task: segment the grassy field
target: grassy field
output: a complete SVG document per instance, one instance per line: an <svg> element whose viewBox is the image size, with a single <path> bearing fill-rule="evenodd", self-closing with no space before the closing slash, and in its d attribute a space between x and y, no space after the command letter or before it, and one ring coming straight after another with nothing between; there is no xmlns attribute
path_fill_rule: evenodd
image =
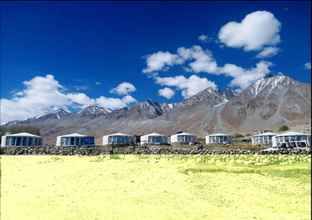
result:
<svg viewBox="0 0 312 220"><path fill-rule="evenodd" d="M214 219L235 220L303 220L310 219L311 189L310 177L311 173L310 156L264 156L230 155L202 156L178 156L164 155L160 156L108 155L90 157L68 156L1 156L1 220L109 220L116 219L168 220Z"/></svg>

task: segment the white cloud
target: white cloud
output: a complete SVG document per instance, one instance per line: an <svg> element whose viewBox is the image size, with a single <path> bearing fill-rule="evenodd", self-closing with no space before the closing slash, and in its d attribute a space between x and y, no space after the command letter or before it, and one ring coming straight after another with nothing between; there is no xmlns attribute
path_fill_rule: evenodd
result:
<svg viewBox="0 0 312 220"><path fill-rule="evenodd" d="M94 104L94 100L87 96L86 94L82 93L71 93L67 94L67 96L69 99L70 100L74 103L82 106L83 107L84 107Z"/></svg>
<svg viewBox="0 0 312 220"><path fill-rule="evenodd" d="M203 42L207 42L209 39L208 35L202 34L198 36L198 40L202 41Z"/></svg>
<svg viewBox="0 0 312 220"><path fill-rule="evenodd" d="M96 103L101 106L109 109L116 109L126 107L126 105L122 100L118 98L114 98L101 96L102 97L100 97L96 99Z"/></svg>
<svg viewBox="0 0 312 220"><path fill-rule="evenodd" d="M279 48L275 47L266 47L259 53L258 53L256 57L259 58L273 57L274 56L278 54L279 50Z"/></svg>
<svg viewBox="0 0 312 220"><path fill-rule="evenodd" d="M311 70L311 64L312 63L309 62L305 63L304 67L305 65L305 69L310 70Z"/></svg>
<svg viewBox="0 0 312 220"><path fill-rule="evenodd" d="M119 95L126 95L135 91L136 91L136 87L132 84L128 82L123 82L121 83L116 87L109 92Z"/></svg>
<svg viewBox="0 0 312 220"><path fill-rule="evenodd" d="M171 89L167 87L166 87L162 89L159 89L158 92L159 96L161 96L167 99L171 99L175 94L174 90Z"/></svg>
<svg viewBox="0 0 312 220"><path fill-rule="evenodd" d="M131 96L126 96L123 98L122 99L118 98L114 98L101 96L95 100L97 104L101 106L112 110L117 109L123 108L127 106L130 103L134 101L129 101Z"/></svg>
<svg viewBox="0 0 312 220"><path fill-rule="evenodd" d="M172 65L181 63L181 61L178 56L169 52L166 52L160 51L153 54L148 55L146 60L147 66L143 71L143 73L150 73L162 70L167 66L172 66Z"/></svg>
<svg viewBox="0 0 312 220"><path fill-rule="evenodd" d="M220 29L218 36L220 41L229 47L239 48L243 48L245 51L258 50L262 49L265 46L271 45L275 45L280 42L280 37L279 33L281 28L281 23L275 18L273 14L267 11L255 11L245 16L245 18L240 22L235 22L233 21L226 24Z"/></svg>
<svg viewBox="0 0 312 220"><path fill-rule="evenodd" d="M215 73L217 70L217 64L213 57L211 52L208 50L203 50L202 47L196 45L189 48L183 48L185 47L178 48L177 53L180 55L184 62L187 60L193 60L189 65L192 71L196 73L203 72Z"/></svg>
<svg viewBox="0 0 312 220"><path fill-rule="evenodd" d="M122 100L126 105L137 102L137 100L133 97L129 95L127 95L123 97Z"/></svg>
<svg viewBox="0 0 312 220"><path fill-rule="evenodd" d="M123 108L128 106L129 104L137 102L137 100L131 96L129 95L127 95L122 98L117 98L107 97L101 96L95 99L95 102L99 105L105 108L112 110Z"/></svg>
<svg viewBox="0 0 312 220"><path fill-rule="evenodd" d="M256 67L249 69L245 69L241 67L237 66L233 64L226 64L218 70L228 76L235 78L230 82L230 86L234 87L238 87L241 89L243 89L247 87L256 81L263 78L266 74L270 73L269 67L273 64L269 62L262 61L258 63L257 62Z"/></svg>
<svg viewBox="0 0 312 220"><path fill-rule="evenodd" d="M95 99L91 98L83 93L74 93L76 92L67 93L64 91L64 87L55 79L53 75L47 75L45 76L37 76L28 81L23 82L25 88L21 91L17 91L12 98L1 98L1 110L0 114L1 118L1 124L15 120L23 120L50 112L51 110L61 108L68 109L73 106L80 108L96 103L106 108L115 109L124 107L136 101L133 97L128 95L121 98L110 98L102 96Z"/></svg>
<svg viewBox="0 0 312 220"><path fill-rule="evenodd" d="M219 66L216 61L212 54L210 50L204 50L201 46L195 45L189 48L181 47L177 49L177 54L172 55L177 55L179 60L180 60L180 64L185 64L184 67L187 71L197 73L206 73L216 75L223 75L228 76L234 79L230 82L230 86L234 87L238 87L241 89L245 88L255 81L262 78L271 71L269 69L271 63L263 61L258 62L255 67L249 68L245 68L232 64L228 63L223 66ZM161 79L161 77L157 76L155 78ZM170 84L166 85L170 87ZM155 80L159 83L160 81Z"/></svg>
<svg viewBox="0 0 312 220"><path fill-rule="evenodd" d="M6 122L13 120L17 120L24 119L35 116L42 113L47 111L55 107L63 107L69 105L70 101L66 94L62 93L62 86L55 80L53 75L47 75L44 77L38 76L28 81L23 82L26 88L22 91L16 93L12 99L1 98L1 123Z"/></svg>
<svg viewBox="0 0 312 220"><path fill-rule="evenodd" d="M206 78L201 78L195 75L193 75L188 78L184 77L186 76L181 76L169 77L156 77L155 79L157 84L164 86L174 87L182 91L181 92L181 93L184 98L188 98L209 87L215 90L217 89L217 87L215 83L211 81L210 81Z"/></svg>
<svg viewBox="0 0 312 220"><path fill-rule="evenodd" d="M181 47L177 49L177 53L175 54L168 52L164 52L160 51L153 54L147 56L146 63L147 67L142 71L145 73L152 73L154 72L168 70L171 66L183 64L188 61L193 60L189 65L193 72L216 72L217 65L210 51L208 50L203 50L201 46L195 45L190 48Z"/></svg>

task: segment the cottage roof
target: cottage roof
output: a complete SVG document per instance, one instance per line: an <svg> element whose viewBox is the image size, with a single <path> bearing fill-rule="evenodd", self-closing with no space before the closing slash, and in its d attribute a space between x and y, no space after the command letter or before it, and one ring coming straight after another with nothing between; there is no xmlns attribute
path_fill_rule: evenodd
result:
<svg viewBox="0 0 312 220"><path fill-rule="evenodd" d="M276 134L277 133L269 132L266 132L262 133L254 135L255 136L257 137L262 136L275 136Z"/></svg>
<svg viewBox="0 0 312 220"><path fill-rule="evenodd" d="M10 134L9 134L5 136L9 136L24 137L39 137L41 136L31 134L26 132L20 132L22 133Z"/></svg>
<svg viewBox="0 0 312 220"><path fill-rule="evenodd" d="M194 136L196 136L190 133L184 132L180 133L178 133L171 136L175 136L176 134L176 136L181 135Z"/></svg>
<svg viewBox="0 0 312 220"><path fill-rule="evenodd" d="M289 131L287 132L281 133L275 136L295 136L308 135L300 132L298 132Z"/></svg>
<svg viewBox="0 0 312 220"><path fill-rule="evenodd" d="M165 135L157 133L152 133L144 135L145 136L165 136Z"/></svg>
<svg viewBox="0 0 312 220"><path fill-rule="evenodd" d="M114 134L104 135L107 136L131 136L131 135L123 133L112 133Z"/></svg>
<svg viewBox="0 0 312 220"><path fill-rule="evenodd" d="M87 135L85 135L77 133L72 133L70 134L58 136L61 137L87 137Z"/></svg>
<svg viewBox="0 0 312 220"><path fill-rule="evenodd" d="M232 136L230 134L222 133L213 133L211 134L206 135L208 136Z"/></svg>

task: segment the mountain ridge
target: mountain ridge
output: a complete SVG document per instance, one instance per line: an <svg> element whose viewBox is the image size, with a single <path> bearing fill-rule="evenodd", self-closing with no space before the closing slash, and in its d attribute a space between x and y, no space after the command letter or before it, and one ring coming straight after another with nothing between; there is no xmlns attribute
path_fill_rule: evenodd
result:
<svg viewBox="0 0 312 220"><path fill-rule="evenodd" d="M181 102L172 104L163 104L150 100L140 102L128 107L111 111L100 106L92 105L84 108L77 112L57 111L57 115L50 113L37 118L28 119L24 121L18 121L4 126L16 126L25 124L39 127L43 136L47 136L48 143L53 143L55 137L61 134L75 132L89 133L98 137L113 132L124 132L132 134L142 134L150 132L158 132L170 134L181 130L194 133L202 136L208 133L220 131L233 133L250 132L256 129L274 129L284 124L290 127L303 126L306 120L311 118L311 85L296 81L287 76L278 75L259 80L239 93L230 90L217 91L208 88Z"/></svg>

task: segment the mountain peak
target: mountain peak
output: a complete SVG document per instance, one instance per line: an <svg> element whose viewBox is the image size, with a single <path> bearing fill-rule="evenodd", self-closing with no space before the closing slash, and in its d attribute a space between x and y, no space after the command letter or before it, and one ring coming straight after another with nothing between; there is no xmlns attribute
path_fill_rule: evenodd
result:
<svg viewBox="0 0 312 220"><path fill-rule="evenodd" d="M215 90L211 88L205 88L207 89L203 90L183 101L180 105L193 105L199 103L207 103L208 105L212 105L212 106L223 102L224 100L224 98L222 94L216 90Z"/></svg>
<svg viewBox="0 0 312 220"><path fill-rule="evenodd" d="M102 115L107 114L111 112L111 110L105 108L97 104L94 104L90 105L84 108L78 112L78 114L86 116L84 115Z"/></svg>
<svg viewBox="0 0 312 220"><path fill-rule="evenodd" d="M176 104L177 103L163 103L161 106L162 111L165 112L169 112L173 110L175 108Z"/></svg>
<svg viewBox="0 0 312 220"><path fill-rule="evenodd" d="M53 118L60 119L70 114L71 112L64 108L53 107L52 110L46 113L36 116L35 119L46 119Z"/></svg>
<svg viewBox="0 0 312 220"><path fill-rule="evenodd" d="M226 88L222 91L222 95L223 95L225 99L229 100L235 96L237 95L237 93L234 89L230 88L226 87L228 88Z"/></svg>
<svg viewBox="0 0 312 220"><path fill-rule="evenodd" d="M140 102L130 108L129 111L130 112L141 115L141 116L149 118L153 118L162 114L163 112L161 105L157 102L147 99L146 101Z"/></svg>
<svg viewBox="0 0 312 220"><path fill-rule="evenodd" d="M266 77L262 79L257 80L256 82L247 88L247 90L252 96L256 96L262 92L264 91L269 92L270 92L277 88L287 88L289 85L297 83L296 82L296 81L287 76L280 74L278 75L277 75Z"/></svg>
<svg viewBox="0 0 312 220"><path fill-rule="evenodd" d="M160 104L157 102L150 100L152 99L147 99L146 101L140 102L136 105L139 106L141 108L150 108L148 107L152 106L157 108L160 107Z"/></svg>

